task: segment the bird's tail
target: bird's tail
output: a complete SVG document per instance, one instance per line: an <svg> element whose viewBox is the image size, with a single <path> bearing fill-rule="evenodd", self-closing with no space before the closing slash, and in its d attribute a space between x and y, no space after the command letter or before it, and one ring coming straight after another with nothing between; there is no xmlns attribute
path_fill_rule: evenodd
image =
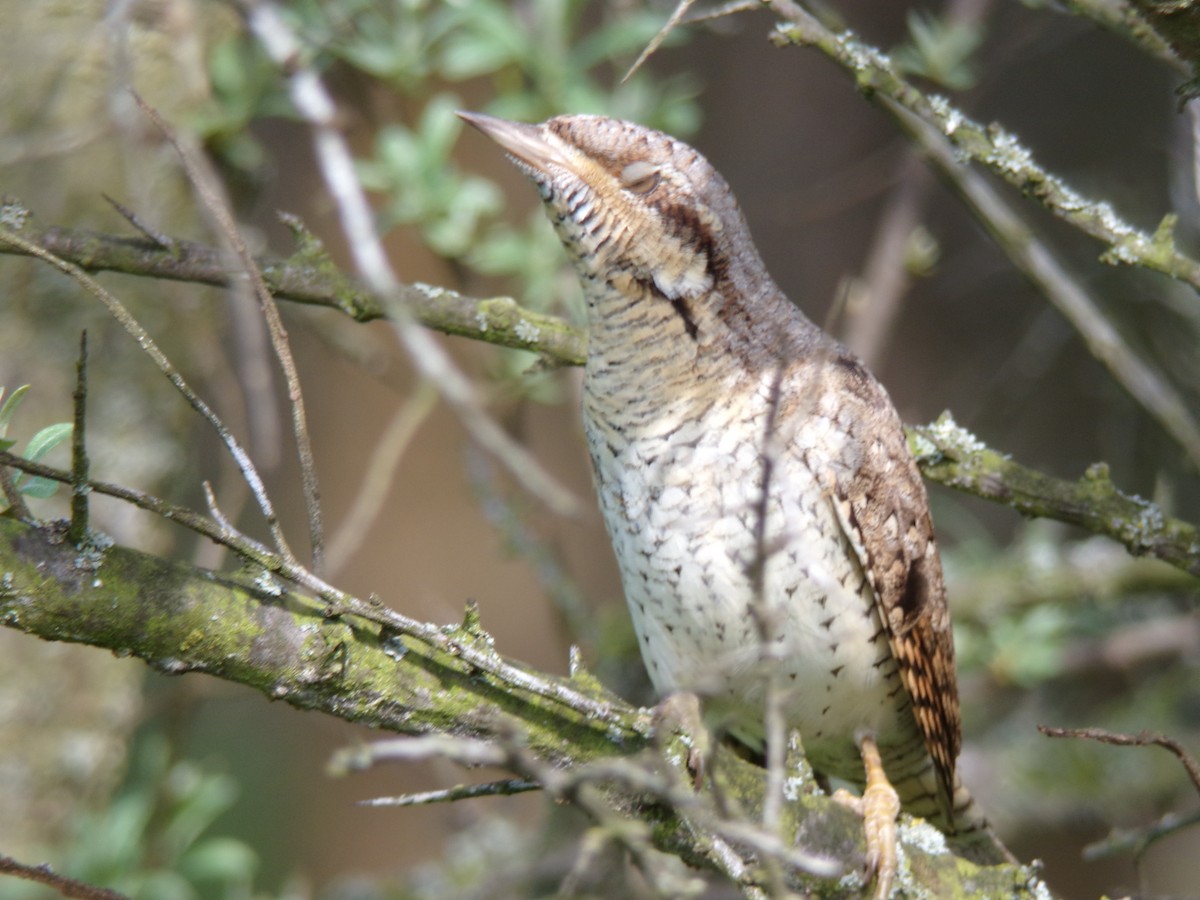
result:
<svg viewBox="0 0 1200 900"><path fill-rule="evenodd" d="M981 807L964 785L959 774L955 772L952 793L947 804L943 789L932 766L924 771L893 784L900 798L903 809L913 815L926 819L945 834L950 845L959 855L981 865L991 865L1018 862L1001 841L988 822Z"/></svg>

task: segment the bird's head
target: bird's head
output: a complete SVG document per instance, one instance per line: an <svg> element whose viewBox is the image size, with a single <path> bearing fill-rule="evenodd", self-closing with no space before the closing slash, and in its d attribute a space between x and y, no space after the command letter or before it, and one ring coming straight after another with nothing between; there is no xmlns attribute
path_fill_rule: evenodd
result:
<svg viewBox="0 0 1200 900"><path fill-rule="evenodd" d="M601 280L621 291L638 286L676 303L705 295L728 275L731 265L747 259L761 267L743 218L726 182L697 150L661 132L629 122L593 115L564 115L536 125L513 122L477 113L458 114L501 146L536 185L561 238L585 282Z"/></svg>

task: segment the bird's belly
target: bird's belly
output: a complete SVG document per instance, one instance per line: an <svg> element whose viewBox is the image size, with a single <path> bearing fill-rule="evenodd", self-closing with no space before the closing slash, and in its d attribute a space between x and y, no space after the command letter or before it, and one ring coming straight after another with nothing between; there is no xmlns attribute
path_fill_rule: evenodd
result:
<svg viewBox="0 0 1200 900"><path fill-rule="evenodd" d="M771 681L782 691L788 727L799 729L810 761L820 772L856 780L862 775L854 738L865 731L875 734L882 744L912 742L914 725L898 675L870 586L835 517L833 506L797 453L780 452L766 471L757 441L735 442L732 429L691 423L672 432L672 438L629 442L616 457L593 442L597 488L644 661L659 692L686 690L705 696L719 723L751 744L762 740L762 702ZM761 499L764 477L768 484L768 502Z"/></svg>

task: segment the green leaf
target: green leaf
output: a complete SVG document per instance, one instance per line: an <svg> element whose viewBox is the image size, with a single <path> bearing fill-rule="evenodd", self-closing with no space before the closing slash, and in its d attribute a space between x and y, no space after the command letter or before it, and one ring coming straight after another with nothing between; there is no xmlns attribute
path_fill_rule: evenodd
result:
<svg viewBox="0 0 1200 900"><path fill-rule="evenodd" d="M58 482L39 476L28 476L21 480L18 488L19 493L35 499L47 499L55 494L59 486ZM18 481L14 477L14 482Z"/></svg>
<svg viewBox="0 0 1200 900"><path fill-rule="evenodd" d="M70 423L56 423L40 430L31 438L25 450L24 457L31 461L38 461L55 447L70 437L74 426Z"/></svg>
<svg viewBox="0 0 1200 900"><path fill-rule="evenodd" d="M192 882L223 885L242 884L251 884L258 865L258 860L254 850L241 841L224 837L213 837L200 842L186 852L178 864L179 870Z"/></svg>
<svg viewBox="0 0 1200 900"><path fill-rule="evenodd" d="M0 404L0 436L3 436L12 417L24 396L30 390L30 385L26 384L18 388L9 396L8 400ZM3 400L4 389L0 386L0 400Z"/></svg>

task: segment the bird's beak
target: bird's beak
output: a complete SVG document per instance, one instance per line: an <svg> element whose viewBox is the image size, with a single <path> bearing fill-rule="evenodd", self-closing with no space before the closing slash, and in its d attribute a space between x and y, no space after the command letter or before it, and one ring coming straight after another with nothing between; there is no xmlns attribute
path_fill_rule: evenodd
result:
<svg viewBox="0 0 1200 900"><path fill-rule="evenodd" d="M537 170L545 171L550 163L570 168L569 163L559 147L547 141L541 126L510 121L475 112L457 111L457 115L497 143L517 160Z"/></svg>

